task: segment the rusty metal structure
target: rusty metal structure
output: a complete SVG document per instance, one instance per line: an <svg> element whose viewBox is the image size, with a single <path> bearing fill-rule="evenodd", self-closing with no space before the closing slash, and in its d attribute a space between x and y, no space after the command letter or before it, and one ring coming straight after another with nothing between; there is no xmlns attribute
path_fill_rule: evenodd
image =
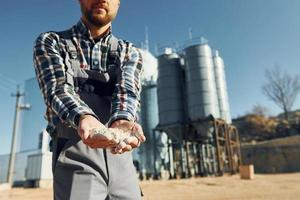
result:
<svg viewBox="0 0 300 200"><path fill-rule="evenodd" d="M189 167L190 175L209 176L220 176L225 173L234 174L238 172L238 168L241 163L241 158L239 138L237 129L232 125L228 124L222 119L216 119L211 116L203 120L199 120L188 126L187 133L195 133L190 135L190 137L186 137L185 142L187 146L187 152L192 152L194 153L189 153L190 157L188 159L190 163L188 166ZM211 134L209 137L202 137L201 131L202 130L193 125L197 123L207 128L202 128L205 129L210 130Z"/></svg>
<svg viewBox="0 0 300 200"><path fill-rule="evenodd" d="M184 128L183 133L184 133L182 142L180 143L169 142L168 144L170 164L167 166L170 173L170 178L187 178L193 176L199 176L203 177L210 176L221 176L224 174L234 174L238 173L239 167L241 164L241 155L239 138L237 128L232 125L228 124L222 119L216 119L210 116L208 118L189 123ZM208 129L210 133L210 136L205 136L200 132L204 130L206 134ZM167 130L159 129L156 131L169 131ZM193 126L198 123L198 126ZM202 128L199 128L201 124Z"/></svg>
<svg viewBox="0 0 300 200"><path fill-rule="evenodd" d="M214 139L215 143L218 167L218 174L221 175L224 173L227 173L234 174L238 172L239 165L241 164L241 157L240 146L239 137L238 133L237 128L232 125L227 124L224 120L214 120L214 131L215 129Z"/></svg>

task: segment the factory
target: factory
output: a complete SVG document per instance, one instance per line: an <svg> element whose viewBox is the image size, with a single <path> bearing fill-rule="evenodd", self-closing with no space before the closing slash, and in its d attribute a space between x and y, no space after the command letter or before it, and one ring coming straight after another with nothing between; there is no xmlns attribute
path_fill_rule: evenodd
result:
<svg viewBox="0 0 300 200"><path fill-rule="evenodd" d="M145 70L148 70L143 77L142 95L141 102L141 123L148 140L144 146L137 153L139 156L136 162L140 171L143 176L157 178L165 177L164 172L167 172L169 178L185 178L193 176L217 176L227 173L236 173L241 162L241 158L237 128L231 125L231 120L223 59L220 56L218 51L213 51L206 41L201 40L201 42L189 45L180 50L175 51L173 48L164 48L164 52L157 56L157 66L152 57L151 62L145 62ZM151 73L147 67L157 69L157 73Z"/></svg>
<svg viewBox="0 0 300 200"><path fill-rule="evenodd" d="M224 173L236 173L241 162L238 134L236 128L231 125L230 111L225 76L224 63L217 50L213 52L207 42L201 42L184 47L180 50L175 50L171 48L164 48L163 52L155 57L145 48L141 48L144 65L142 76L142 82L141 103L138 122L142 125L147 140L140 148L133 150L134 164L141 180L156 179L187 178L193 176L218 176ZM25 93L24 102L31 104L31 110L22 111L20 129L18 136L18 145L14 169L12 171L14 185L22 185L42 187L51 185L52 178L51 167L51 152L49 152L49 135L45 132L46 123L44 116L45 107L36 80L32 78L25 81ZM9 155L1 155L0 160L0 183L7 181Z"/></svg>

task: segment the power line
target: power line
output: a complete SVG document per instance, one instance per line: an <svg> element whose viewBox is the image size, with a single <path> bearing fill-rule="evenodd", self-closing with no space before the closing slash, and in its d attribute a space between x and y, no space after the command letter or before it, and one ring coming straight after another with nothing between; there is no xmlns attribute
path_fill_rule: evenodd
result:
<svg viewBox="0 0 300 200"><path fill-rule="evenodd" d="M11 90L15 90L16 86L17 85L11 85L0 80L0 84L1 86Z"/></svg>
<svg viewBox="0 0 300 200"><path fill-rule="evenodd" d="M4 90L8 92L11 92L13 90L9 88L2 85L0 85L0 90L1 88L3 92Z"/></svg>
<svg viewBox="0 0 300 200"><path fill-rule="evenodd" d="M0 75L1 79L0 80L2 79L4 79L14 85L17 85L19 83L17 81L13 79L3 75L3 74L0 73Z"/></svg>
<svg viewBox="0 0 300 200"><path fill-rule="evenodd" d="M19 84L15 83L11 82L13 81L6 80L2 80L4 79L0 77L0 85L1 85L12 90L15 90L15 87Z"/></svg>
<svg viewBox="0 0 300 200"><path fill-rule="evenodd" d="M4 90L10 92L14 91L16 86L19 84L14 80L5 76L2 74L0 74L0 90L1 88L3 92Z"/></svg>

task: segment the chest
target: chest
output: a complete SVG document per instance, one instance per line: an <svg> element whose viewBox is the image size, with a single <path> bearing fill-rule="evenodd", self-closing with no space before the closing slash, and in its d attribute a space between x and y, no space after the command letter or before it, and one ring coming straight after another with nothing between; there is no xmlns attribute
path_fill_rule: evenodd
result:
<svg viewBox="0 0 300 200"><path fill-rule="evenodd" d="M114 53L110 52L110 48L109 45L105 44L104 43L100 41L101 42L94 43L88 40L84 40L80 39L76 41L76 46L78 58L80 62L80 67L84 69L93 70L103 72L107 71L110 67L112 65L113 65L117 64L115 60L116 60L115 56L118 56Z"/></svg>

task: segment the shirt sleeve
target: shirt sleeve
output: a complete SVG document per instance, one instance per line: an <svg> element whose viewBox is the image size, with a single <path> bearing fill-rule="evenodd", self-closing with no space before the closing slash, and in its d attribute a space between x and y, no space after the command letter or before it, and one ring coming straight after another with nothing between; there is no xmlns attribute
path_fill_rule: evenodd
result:
<svg viewBox="0 0 300 200"><path fill-rule="evenodd" d="M122 65L121 66L122 69L121 76L118 80L116 85L116 89L113 95L112 104L112 113L108 125L110 126L113 121L120 119L124 119L130 121L135 121L138 109L140 105L141 80L141 72L143 63L142 60L142 56L139 50L130 43L126 43L125 57Z"/></svg>
<svg viewBox="0 0 300 200"><path fill-rule="evenodd" d="M51 109L60 119L64 123L73 127L76 128L78 127L78 122L81 115L86 114L90 114L96 116L92 110L80 99L79 95L75 93L74 88L72 85L66 83L65 68L64 59L61 55L60 50L59 37L54 33L48 32L40 35L37 39L34 46L33 55L34 65L37 79L45 101L47 107Z"/></svg>

